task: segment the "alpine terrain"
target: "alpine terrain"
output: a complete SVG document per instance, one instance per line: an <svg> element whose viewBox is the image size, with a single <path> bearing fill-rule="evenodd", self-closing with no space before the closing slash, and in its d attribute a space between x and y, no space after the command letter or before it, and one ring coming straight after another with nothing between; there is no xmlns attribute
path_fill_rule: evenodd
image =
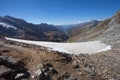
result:
<svg viewBox="0 0 120 80"><path fill-rule="evenodd" d="M113 16L107 19L99 21L100 20L93 20L83 23L75 24L64 27L66 25L51 25L46 23L36 24L30 23L22 19L16 18L9 16L4 16L0 17L0 80L120 80L120 11L117 11Z"/></svg>

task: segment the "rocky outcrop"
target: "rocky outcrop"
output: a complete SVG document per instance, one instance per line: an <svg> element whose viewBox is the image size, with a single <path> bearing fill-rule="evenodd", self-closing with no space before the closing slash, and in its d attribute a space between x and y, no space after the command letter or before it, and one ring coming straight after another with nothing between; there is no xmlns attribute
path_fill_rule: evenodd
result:
<svg viewBox="0 0 120 80"><path fill-rule="evenodd" d="M24 67L21 62L17 61L11 57L8 57L0 56L0 79L11 80L15 80L28 79L30 75Z"/></svg>
<svg viewBox="0 0 120 80"><path fill-rule="evenodd" d="M103 33L102 31L102 35L101 33L97 38L97 40L100 40L108 44L109 44L113 45L117 43L117 45L120 41L120 11L118 11L110 20L106 26L108 27L106 29ZM102 24L103 24L106 22L104 21ZM101 27L102 27L102 26L101 25Z"/></svg>
<svg viewBox="0 0 120 80"><path fill-rule="evenodd" d="M51 79L53 75L54 76L55 74L59 74L58 73L50 63L45 63L47 64L43 64L40 70L39 68L35 73L35 76L34 74L33 79L38 80L53 80Z"/></svg>
<svg viewBox="0 0 120 80"><path fill-rule="evenodd" d="M61 76L57 79L59 80L78 80L72 76L70 76L67 72L65 73Z"/></svg>

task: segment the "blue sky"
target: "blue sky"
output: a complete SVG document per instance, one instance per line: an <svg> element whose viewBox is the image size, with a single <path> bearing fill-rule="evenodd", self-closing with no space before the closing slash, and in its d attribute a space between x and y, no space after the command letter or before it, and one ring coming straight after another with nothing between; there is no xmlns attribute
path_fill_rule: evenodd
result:
<svg viewBox="0 0 120 80"><path fill-rule="evenodd" d="M43 23L60 24L71 24L81 22L83 22L95 19L99 20L108 18L112 16L116 11L120 9L120 0L0 0L0 16L8 15L19 18L22 18L29 22L40 24L38 23Z"/></svg>

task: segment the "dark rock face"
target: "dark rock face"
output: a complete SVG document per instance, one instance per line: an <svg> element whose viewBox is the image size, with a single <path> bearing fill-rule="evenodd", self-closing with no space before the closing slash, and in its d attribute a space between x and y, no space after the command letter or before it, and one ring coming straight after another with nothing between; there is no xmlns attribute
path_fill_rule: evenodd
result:
<svg viewBox="0 0 120 80"><path fill-rule="evenodd" d="M39 76L39 80L50 80L44 73L43 71Z"/></svg>
<svg viewBox="0 0 120 80"><path fill-rule="evenodd" d="M38 70L37 69L36 74L34 78L36 80L53 80L51 79L55 74L59 74L58 73L53 67L50 63L43 64L43 67L40 67L42 68Z"/></svg>
<svg viewBox="0 0 120 80"><path fill-rule="evenodd" d="M50 64L49 63L45 64L42 70L43 72L49 74L49 76L52 76L59 73L53 68L54 67Z"/></svg>
<svg viewBox="0 0 120 80"><path fill-rule="evenodd" d="M8 16L3 16L5 17L1 17L0 22L0 35L11 37L16 38L18 38L30 40L36 40L49 41L53 41L58 42L62 41L67 40L68 37L66 36L64 32L56 28L55 26L46 24L45 23L39 24L35 24L37 25L30 23L29 23L22 19L15 18Z"/></svg>
<svg viewBox="0 0 120 80"><path fill-rule="evenodd" d="M27 71L22 65L19 61L17 61L10 57L6 57L0 56L0 72L1 70L0 75L0 79L11 80L15 80L28 79L30 75Z"/></svg>
<svg viewBox="0 0 120 80"><path fill-rule="evenodd" d="M65 73L65 74L59 77L58 80L77 80L77 79L71 76L67 73Z"/></svg>

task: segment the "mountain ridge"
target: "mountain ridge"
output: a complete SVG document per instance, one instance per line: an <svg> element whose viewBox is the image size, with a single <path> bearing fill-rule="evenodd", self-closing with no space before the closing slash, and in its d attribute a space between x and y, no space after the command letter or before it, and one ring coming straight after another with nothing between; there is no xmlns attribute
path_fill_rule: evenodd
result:
<svg viewBox="0 0 120 80"><path fill-rule="evenodd" d="M117 26L117 23L119 27L120 21L120 11L117 11L116 14L115 14L110 18L106 19L102 21L92 20L88 22L81 23L72 25L58 25L60 26L52 25L48 25L47 23L35 24L26 22L24 19L15 18L10 16L6 16L0 17L0 27L1 25L0 34L2 35L6 35L4 36L10 37L24 39L36 40L49 41L61 42L65 41L72 42L78 42L83 41L94 40L99 38L101 41L100 36L100 35L104 35L105 32L109 31L109 26ZM117 33L119 30L118 28ZM68 27L63 27L66 26ZM7 29L4 28L6 27ZM3 22L5 23L2 23ZM13 28L15 29L12 29Z"/></svg>
<svg viewBox="0 0 120 80"><path fill-rule="evenodd" d="M107 43L111 42L112 45L113 42L111 41L115 40L116 42L116 40L112 38L112 34L114 36L115 35L119 35L120 29L119 30L120 22L120 11L118 11L110 18L106 19L102 21L96 25L93 25L93 27L88 26L85 31L85 27L84 27L79 30L78 29L79 28L74 28L78 30L79 33L78 34L71 37L70 38L68 41L71 42L79 42L93 40L99 40ZM119 40L119 36L117 36L118 38ZM111 36L111 40L110 37L109 36ZM107 42L108 41L110 42Z"/></svg>
<svg viewBox="0 0 120 80"><path fill-rule="evenodd" d="M58 41L57 42L66 40L67 38L67 37L64 33L63 31L57 29L55 26L42 23L40 24L35 24L29 23L22 19L16 18L9 16L3 16L2 18L1 16L0 23L1 23L0 26L1 30L0 28L0 34L3 35L10 37L17 38L26 39L35 40L50 41L56 41L54 42ZM16 27L16 30L11 27L7 28L4 28L10 26L11 25ZM8 25L8 26L4 26L7 25Z"/></svg>

